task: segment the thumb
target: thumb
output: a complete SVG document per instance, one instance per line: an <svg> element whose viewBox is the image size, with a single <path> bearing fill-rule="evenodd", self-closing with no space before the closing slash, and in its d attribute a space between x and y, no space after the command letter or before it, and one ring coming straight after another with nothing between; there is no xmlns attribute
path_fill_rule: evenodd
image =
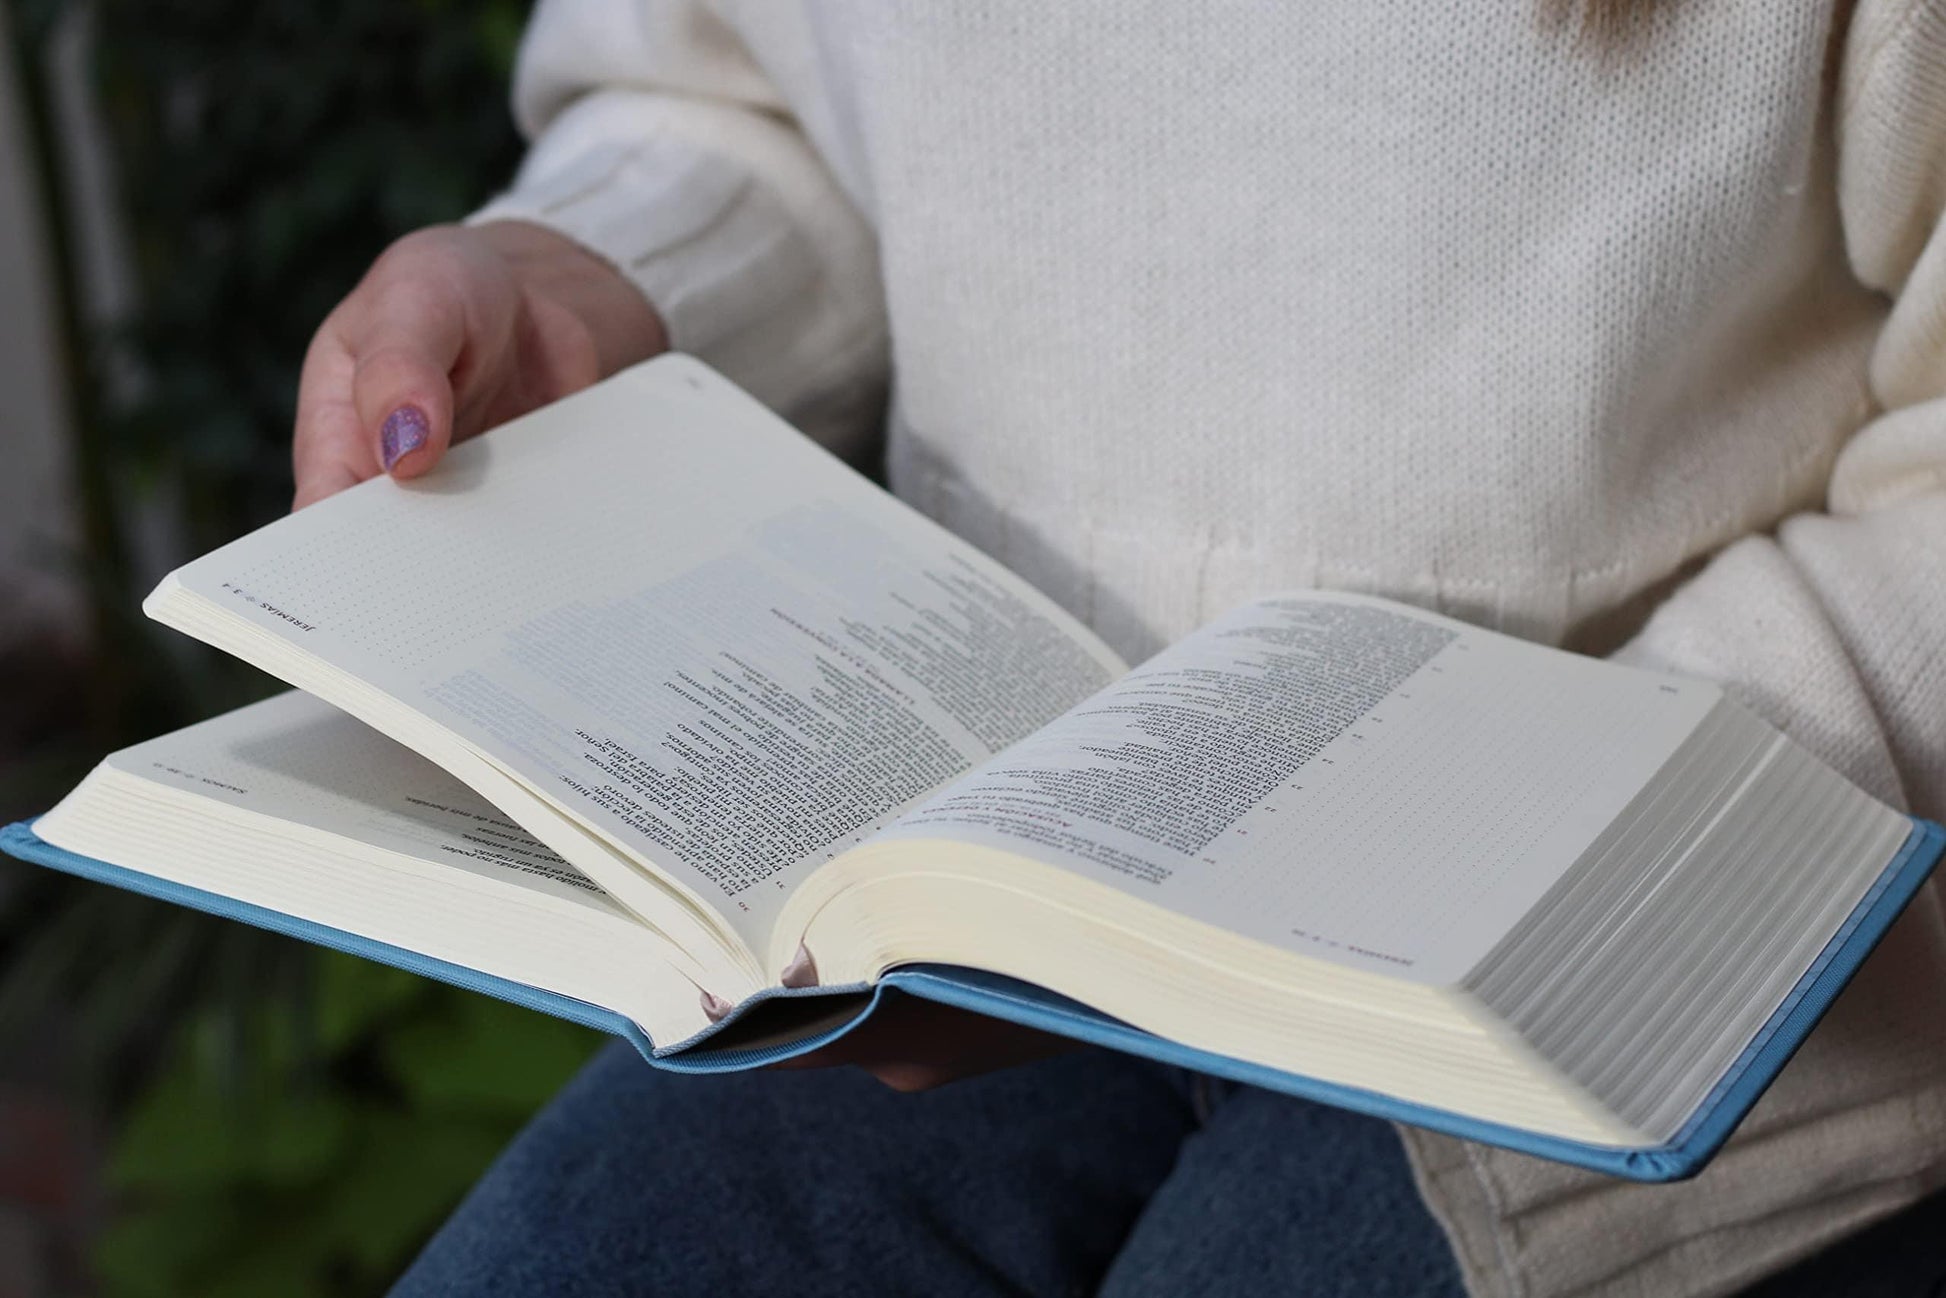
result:
<svg viewBox="0 0 1946 1298"><path fill-rule="evenodd" d="M463 306L420 283L389 292L372 311L368 333L358 344L352 395L360 426L372 440L380 466L395 478L409 478L427 472L445 452L452 440L454 397L451 374L465 342Z"/></svg>

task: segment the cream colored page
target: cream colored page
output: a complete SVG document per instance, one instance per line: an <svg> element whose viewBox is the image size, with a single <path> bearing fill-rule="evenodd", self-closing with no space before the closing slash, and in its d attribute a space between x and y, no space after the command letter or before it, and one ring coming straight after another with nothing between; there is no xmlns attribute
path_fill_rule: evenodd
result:
<svg viewBox="0 0 1946 1298"><path fill-rule="evenodd" d="M793 881L924 795L1092 693L1122 667L1095 639L1018 580L839 464L696 361L669 356L455 449L431 476L407 485L377 480L316 505L194 563L177 574L183 585L440 722L569 812L663 870L720 911L756 950Z"/></svg>
<svg viewBox="0 0 1946 1298"><path fill-rule="evenodd" d="M1481 957L1623 810L1710 710L1718 690L1553 651L1376 600L1307 594L1252 603L1219 618L903 818L884 838L955 838L1033 855L1181 913L1296 952L1426 983L1453 983Z"/></svg>
<svg viewBox="0 0 1946 1298"><path fill-rule="evenodd" d="M591 882L443 770L331 706L295 690L115 753L105 765L166 789L185 791L209 800L618 916L623 913ZM44 834L59 845L58 811L41 822Z"/></svg>

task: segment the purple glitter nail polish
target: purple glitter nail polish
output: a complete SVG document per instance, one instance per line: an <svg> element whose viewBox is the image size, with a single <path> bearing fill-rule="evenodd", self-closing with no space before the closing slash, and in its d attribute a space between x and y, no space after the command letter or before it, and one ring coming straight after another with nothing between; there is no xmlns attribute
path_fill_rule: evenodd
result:
<svg viewBox="0 0 1946 1298"><path fill-rule="evenodd" d="M406 405L392 412L382 425L380 438L383 467L389 473L402 457L426 444L429 437L429 423L424 413L416 406Z"/></svg>

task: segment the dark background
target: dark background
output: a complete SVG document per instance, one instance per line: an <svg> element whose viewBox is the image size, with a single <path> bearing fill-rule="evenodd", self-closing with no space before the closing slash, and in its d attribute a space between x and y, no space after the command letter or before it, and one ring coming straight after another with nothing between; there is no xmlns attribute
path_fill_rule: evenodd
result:
<svg viewBox="0 0 1946 1298"><path fill-rule="evenodd" d="M107 751L275 691L277 683L141 618L138 603L161 572L285 511L289 500L288 440L299 365L311 331L393 236L461 216L506 182L520 153L506 105L506 83L526 5L520 0L200 0L165 5L135 0L0 0L12 138L15 237L38 291L0 304L10 328L47 340L45 359L25 358L53 413L30 430L19 401L0 391L0 474L46 466L45 484L16 481L8 566L0 574L0 823L44 811ZM356 1295L380 1293L508 1136L593 1047L589 1034L480 996L0 858L0 1295Z"/></svg>

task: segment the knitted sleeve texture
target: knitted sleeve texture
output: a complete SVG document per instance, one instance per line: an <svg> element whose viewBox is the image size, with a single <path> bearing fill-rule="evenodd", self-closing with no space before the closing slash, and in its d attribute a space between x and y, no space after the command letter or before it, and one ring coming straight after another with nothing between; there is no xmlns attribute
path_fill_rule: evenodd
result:
<svg viewBox="0 0 1946 1298"><path fill-rule="evenodd" d="M662 317L675 348L699 355L826 445L847 450L871 433L885 377L885 328L874 237L861 215L821 162L764 72L730 29L695 3L610 0L543 0L532 18L519 52L513 95L516 119L532 146L511 187L469 218L471 222L516 218L553 228L610 261L640 289Z"/></svg>
<svg viewBox="0 0 1946 1298"><path fill-rule="evenodd" d="M1847 255L1858 278L1891 299L1890 313L1871 354L1870 387L1875 407L1833 464L1825 510L1790 517L1771 535L1748 537L1728 547L1669 599L1620 657L1722 682L1874 794L1936 819L1946 813L1946 232L1946 8L1925 2L1860 6L1838 74L1835 104L1837 187Z"/></svg>

